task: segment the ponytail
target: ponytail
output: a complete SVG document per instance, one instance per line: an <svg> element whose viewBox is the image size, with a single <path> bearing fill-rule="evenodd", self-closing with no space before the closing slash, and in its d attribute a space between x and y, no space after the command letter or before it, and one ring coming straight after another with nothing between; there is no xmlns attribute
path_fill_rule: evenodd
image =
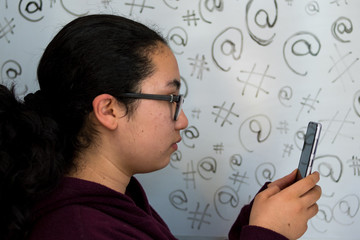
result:
<svg viewBox="0 0 360 240"><path fill-rule="evenodd" d="M57 124L39 108L40 94L31 94L25 97L25 101L21 101L16 98L14 91L14 87L8 88L0 84L0 214L0 239L24 239L26 232L29 227L31 210L35 202L40 199L54 188L63 174L63 169L60 163L62 159L61 150L61 142L59 139L59 130Z"/></svg>

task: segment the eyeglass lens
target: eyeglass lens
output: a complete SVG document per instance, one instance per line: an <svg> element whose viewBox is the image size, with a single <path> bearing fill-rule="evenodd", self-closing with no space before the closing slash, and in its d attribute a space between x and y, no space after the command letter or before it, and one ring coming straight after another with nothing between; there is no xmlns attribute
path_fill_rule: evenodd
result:
<svg viewBox="0 0 360 240"><path fill-rule="evenodd" d="M178 120L180 113L182 109L182 105L184 101L184 97L182 96L180 96L180 98L178 102L176 104L176 108L174 118L174 120Z"/></svg>

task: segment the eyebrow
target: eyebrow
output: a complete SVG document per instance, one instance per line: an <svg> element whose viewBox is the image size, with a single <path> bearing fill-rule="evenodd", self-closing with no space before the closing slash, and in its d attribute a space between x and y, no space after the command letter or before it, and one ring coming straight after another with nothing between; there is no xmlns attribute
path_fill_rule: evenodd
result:
<svg viewBox="0 0 360 240"><path fill-rule="evenodd" d="M176 79L173 80L169 82L168 82L167 86L174 87L177 89L175 90L179 90L181 86L181 84L180 80Z"/></svg>

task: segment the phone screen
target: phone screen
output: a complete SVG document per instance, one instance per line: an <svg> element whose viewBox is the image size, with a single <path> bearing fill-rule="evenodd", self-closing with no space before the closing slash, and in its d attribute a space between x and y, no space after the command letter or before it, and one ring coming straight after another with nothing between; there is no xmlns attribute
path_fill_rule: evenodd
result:
<svg viewBox="0 0 360 240"><path fill-rule="evenodd" d="M304 142L302 150L298 167L298 173L297 180L298 180L305 177L311 173L312 163L315 156L316 149L318 141L321 128L321 126L319 123L311 122L308 125L306 133L304 138Z"/></svg>

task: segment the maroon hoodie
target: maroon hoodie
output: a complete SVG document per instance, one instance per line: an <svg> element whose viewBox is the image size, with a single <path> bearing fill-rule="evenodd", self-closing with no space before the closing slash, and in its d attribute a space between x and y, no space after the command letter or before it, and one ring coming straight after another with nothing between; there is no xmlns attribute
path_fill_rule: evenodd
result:
<svg viewBox="0 0 360 240"><path fill-rule="evenodd" d="M30 235L30 240L80 240L84 239L89 240L144 240L153 239L160 240L164 239L169 240L176 239L171 233L166 224L156 212L149 204L145 193L139 182L133 177L128 185L125 195L99 184L79 179L66 177L53 194L39 203L34 212L34 225ZM270 230L252 226L247 226L251 208L251 204L242 209L242 211L232 228L229 234L229 239L254 240L260 239L275 240L282 240L286 238Z"/></svg>

